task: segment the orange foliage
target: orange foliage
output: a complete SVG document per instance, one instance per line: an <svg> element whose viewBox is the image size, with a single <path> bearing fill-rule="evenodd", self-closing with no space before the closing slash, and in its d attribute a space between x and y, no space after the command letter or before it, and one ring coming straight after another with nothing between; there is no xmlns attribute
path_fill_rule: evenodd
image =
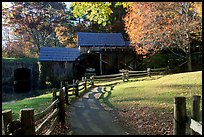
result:
<svg viewBox="0 0 204 137"><path fill-rule="evenodd" d="M189 36L191 32L201 28L201 22L200 18L194 17L192 15L188 9L185 9L185 6L190 4L187 2L134 2L128 7L126 16L124 18L126 31L128 34L132 45L134 45L138 54L147 55L153 54L157 52L163 48L163 47L172 45L172 43L176 43L184 49L189 42ZM141 43L139 45L135 43Z"/></svg>

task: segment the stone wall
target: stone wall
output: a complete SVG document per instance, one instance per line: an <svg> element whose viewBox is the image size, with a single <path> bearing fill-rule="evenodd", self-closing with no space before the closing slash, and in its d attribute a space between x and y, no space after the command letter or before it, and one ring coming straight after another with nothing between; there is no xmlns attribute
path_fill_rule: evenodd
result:
<svg viewBox="0 0 204 137"><path fill-rule="evenodd" d="M31 74L32 88L31 86L32 90L33 90L38 88L39 78L39 71L37 62L31 62L15 61L2 61L2 85L13 85L14 81L14 71L17 69L22 68L26 68L31 70Z"/></svg>

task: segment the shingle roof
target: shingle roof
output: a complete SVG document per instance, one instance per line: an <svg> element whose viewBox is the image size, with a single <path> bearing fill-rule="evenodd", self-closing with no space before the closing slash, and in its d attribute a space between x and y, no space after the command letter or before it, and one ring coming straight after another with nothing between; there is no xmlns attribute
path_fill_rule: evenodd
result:
<svg viewBox="0 0 204 137"><path fill-rule="evenodd" d="M78 32L78 46L107 46L105 47L112 46L128 46L125 43L125 42L121 33L99 33L83 32Z"/></svg>
<svg viewBox="0 0 204 137"><path fill-rule="evenodd" d="M130 45L130 41L125 41L126 46L129 46Z"/></svg>
<svg viewBox="0 0 204 137"><path fill-rule="evenodd" d="M55 47L42 47L40 50L39 57L38 61L75 61L76 58L80 56L80 52L78 48L71 48Z"/></svg>

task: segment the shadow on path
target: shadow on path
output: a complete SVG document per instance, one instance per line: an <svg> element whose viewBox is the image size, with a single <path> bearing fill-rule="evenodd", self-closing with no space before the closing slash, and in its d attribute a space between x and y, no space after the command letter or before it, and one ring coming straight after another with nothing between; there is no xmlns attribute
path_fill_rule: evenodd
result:
<svg viewBox="0 0 204 137"><path fill-rule="evenodd" d="M103 101L108 107L113 108L114 108L114 107L109 100L110 95L111 96L113 88L115 87L113 86L111 86L109 91L108 89L107 91L107 86L106 88L105 86L103 91L105 91L101 94L100 99L104 100ZM97 88L100 90L103 88L99 87Z"/></svg>
<svg viewBox="0 0 204 137"><path fill-rule="evenodd" d="M85 94L75 102L71 105L71 123L72 127L73 135L126 135L125 131L118 125L117 126L114 122L113 124L113 119L110 113L106 111L102 105L100 103L97 96L98 96L103 93L102 92L100 87L96 87L92 89Z"/></svg>

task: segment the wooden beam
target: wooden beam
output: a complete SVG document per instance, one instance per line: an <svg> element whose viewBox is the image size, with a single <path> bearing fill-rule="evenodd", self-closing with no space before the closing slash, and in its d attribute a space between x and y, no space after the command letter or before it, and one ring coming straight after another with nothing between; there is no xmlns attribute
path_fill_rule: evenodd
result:
<svg viewBox="0 0 204 137"><path fill-rule="evenodd" d="M190 128L195 132L200 133L198 134L202 135L202 124L201 124L196 121L192 119L191 120Z"/></svg>
<svg viewBox="0 0 204 137"><path fill-rule="evenodd" d="M100 73L102 76L102 53L100 51Z"/></svg>

